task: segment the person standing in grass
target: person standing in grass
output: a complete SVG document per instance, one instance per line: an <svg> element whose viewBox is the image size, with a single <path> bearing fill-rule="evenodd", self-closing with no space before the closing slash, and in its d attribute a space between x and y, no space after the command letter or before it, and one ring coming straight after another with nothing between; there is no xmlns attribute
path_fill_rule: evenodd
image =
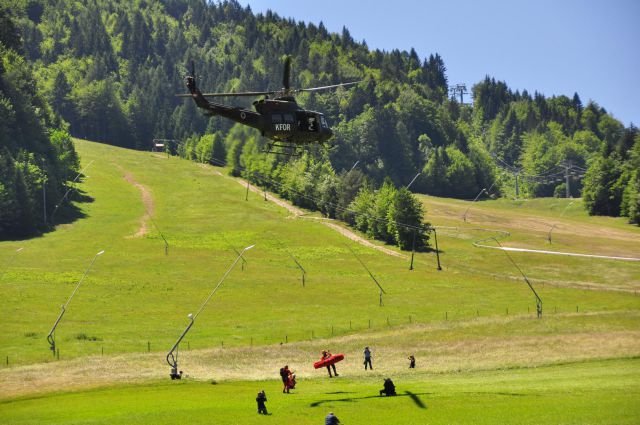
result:
<svg viewBox="0 0 640 425"><path fill-rule="evenodd" d="M288 367L288 365L285 365L284 367L280 369L280 375L284 386L283 391L283 393L289 393L289 387L288 385L291 373Z"/></svg>
<svg viewBox="0 0 640 425"><path fill-rule="evenodd" d="M371 352L368 346L366 346L363 352L364 356L364 364L365 370L367 370L367 366L372 370L373 370L371 357L372 358Z"/></svg>
<svg viewBox="0 0 640 425"><path fill-rule="evenodd" d="M258 414L261 414L268 415L265 403L267 400L266 395L264 390L262 390L262 391L258 393L256 400L258 408Z"/></svg>
<svg viewBox="0 0 640 425"><path fill-rule="evenodd" d="M410 360L410 364L409 368L415 368L415 357L412 355L411 355L407 358Z"/></svg>
<svg viewBox="0 0 640 425"><path fill-rule="evenodd" d="M325 418L325 425L336 425L341 423L339 419L335 416L333 412L330 412Z"/></svg>
<svg viewBox="0 0 640 425"><path fill-rule="evenodd" d="M329 377L332 378L331 368L332 369L333 367L333 372L336 377L338 376L338 373L337 373L335 364L331 364L326 366L327 369L329 374ZM322 360L327 359L328 359L333 355L327 350L323 350L322 353Z"/></svg>

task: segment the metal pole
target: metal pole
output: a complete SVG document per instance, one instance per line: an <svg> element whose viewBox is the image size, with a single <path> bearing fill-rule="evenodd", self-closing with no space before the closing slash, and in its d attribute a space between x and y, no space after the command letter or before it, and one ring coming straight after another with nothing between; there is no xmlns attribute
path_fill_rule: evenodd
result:
<svg viewBox="0 0 640 425"><path fill-rule="evenodd" d="M23 250L22 246L21 248L17 249L12 256L7 262L4 269L0 275L0 280L1 282L2 278L15 259L15 258L19 252Z"/></svg>
<svg viewBox="0 0 640 425"><path fill-rule="evenodd" d="M60 200L56 205L54 209L50 215L50 219L52 220L52 224L54 224L53 220L58 208L60 207L70 192L74 189L75 189L73 186L68 189ZM88 164L79 172L77 174L71 183L74 184L77 180L84 172L94 161L93 160Z"/></svg>
<svg viewBox="0 0 640 425"><path fill-rule="evenodd" d="M503 251L510 261L522 275L525 281L534 295L536 300L536 306L537 316L539 319L542 315L542 301L530 282L527 277L522 270L512 258L505 249ZM493 239L502 249L502 246L499 241L495 238L490 238Z"/></svg>
<svg viewBox="0 0 640 425"><path fill-rule="evenodd" d="M551 238L551 234L553 230L556 226L556 224L553 224L551 228L548 233L548 241L551 245L552 240Z"/></svg>
<svg viewBox="0 0 640 425"><path fill-rule="evenodd" d="M306 271L297 260L290 252L289 254L299 269L301 270L302 274L302 285L305 286L305 279Z"/></svg>
<svg viewBox="0 0 640 425"><path fill-rule="evenodd" d="M380 291L380 306L384 306L383 305L382 295L387 293L386 292L382 287L376 279L371 272L355 253L349 246L345 244L345 245L351 252L354 256L356 258L369 274L372 279L376 284L378 287Z"/></svg>
<svg viewBox="0 0 640 425"><path fill-rule="evenodd" d="M102 250L95 255L92 260L90 264L86 269L82 277L79 281L68 299L65 304L61 306L61 311L58 317L47 336L47 340L50 344L50 348L55 355L56 350L55 337L55 331L57 326L61 320L66 310L66 308L75 294L81 284L89 272L96 260L98 256L102 255L106 251Z"/></svg>
<svg viewBox="0 0 640 425"><path fill-rule="evenodd" d="M437 270L442 270L440 262L439 253L438 243L437 238L437 233L435 228L432 228L434 235L435 242L436 246L437 266Z"/></svg>
<svg viewBox="0 0 640 425"><path fill-rule="evenodd" d="M557 225L558 224L553 224L551 228L548 233L548 242L551 243L552 243L551 234L553 230ZM560 219L565 214L568 209L574 202L572 201L566 206L562 212L559 217Z"/></svg>
<svg viewBox="0 0 640 425"><path fill-rule="evenodd" d="M413 266L415 250L416 233L416 229L414 227L413 232L412 253L411 257L411 261L409 270L413 270Z"/></svg>
<svg viewBox="0 0 640 425"><path fill-rule="evenodd" d="M359 160L357 160L353 165L350 170L351 171L356 167L359 162Z"/></svg>
<svg viewBox="0 0 640 425"><path fill-rule="evenodd" d="M570 185L569 170L572 164L569 160L568 164L565 163L565 173L566 193L566 198L569 198L570 196Z"/></svg>
<svg viewBox="0 0 640 425"><path fill-rule="evenodd" d="M473 200L471 205L466 209L464 214L463 217L464 222L466 222L467 216L467 214L469 210L473 204L479 197L483 192L487 192L486 188L483 188L476 196Z"/></svg>
<svg viewBox="0 0 640 425"><path fill-rule="evenodd" d="M421 173L420 171L419 174L418 172L406 187L406 189L409 189L410 185L411 186Z"/></svg>
<svg viewBox="0 0 640 425"><path fill-rule="evenodd" d="M44 221L45 227L47 222L46 202L46 185L47 179L46 174L43 178L43 187L42 185L43 193L43 211Z"/></svg>
<svg viewBox="0 0 640 425"><path fill-rule="evenodd" d="M237 255L241 257L242 261L241 266L241 270L244 271L244 267L247 262L246 261L244 257L242 257L240 252L233 246L231 244L224 236L224 234L221 234L221 235L223 239L226 243Z"/></svg>
<svg viewBox="0 0 640 425"><path fill-rule="evenodd" d="M219 288L245 252L254 247L256 245L250 245L242 250L235 260L227 270L213 290L203 303L194 316L191 312L188 316L190 322L167 354L166 359L167 363L172 367L172 374L177 373L178 359L178 355L177 351L180 343L194 323L198 315L202 312L204 308Z"/></svg>

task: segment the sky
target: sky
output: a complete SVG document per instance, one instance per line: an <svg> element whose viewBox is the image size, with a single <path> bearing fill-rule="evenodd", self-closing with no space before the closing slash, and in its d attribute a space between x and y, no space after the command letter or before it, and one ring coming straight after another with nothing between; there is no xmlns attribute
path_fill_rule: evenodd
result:
<svg viewBox="0 0 640 425"><path fill-rule="evenodd" d="M422 60L433 53L439 53L445 62L449 84L465 83L468 89L488 75L504 82L513 90L538 91L546 96L579 94L584 105L592 99L626 125L640 125L640 0L451 0L445 1L421 0L368 1L310 0L238 0L244 6L249 5L254 13L263 13L270 9L282 17L318 24L321 20L330 32L341 33L344 25L356 41L365 40L369 48L389 51L393 49L408 50L414 48Z"/></svg>

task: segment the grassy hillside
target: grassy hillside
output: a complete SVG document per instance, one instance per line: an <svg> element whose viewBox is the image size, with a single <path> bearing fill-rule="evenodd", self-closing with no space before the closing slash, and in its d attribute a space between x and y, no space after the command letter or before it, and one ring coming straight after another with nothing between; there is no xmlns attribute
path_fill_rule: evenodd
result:
<svg viewBox="0 0 640 425"><path fill-rule="evenodd" d="M544 317L536 320L534 296L503 252L473 247L472 241L500 234L503 245L558 251L640 257L639 230L616 219L586 217L577 202L558 200L470 202L424 197L428 220L437 226L443 271L437 271L434 253L416 254L414 271L408 270L409 257L399 258L356 244L318 221L293 218L287 210L250 191L245 202L246 189L223 170L153 153L133 151L77 140L86 176L79 187L92 201L77 204L84 216L34 240L0 242L1 285L6 300L0 308L5 323L0 338L0 399L61 390L78 390L125 382L142 383L168 376L164 356L186 325L188 313L196 311L237 255L232 251L253 244L244 269L236 268L197 320L181 348L181 366L194 381L214 379L226 382L216 387L196 382L180 385L178 391L197 392L197 399L171 411L202 421L220 408L216 403L204 406L198 400L212 392L225 401L224 416L252 410L254 394L288 362L310 386L290 414L317 420L317 410L305 408L316 400L335 400L337 390L365 398L387 373L407 381L407 390L425 397L429 413L436 393L451 408L458 399L469 408L457 413L470 420L500 402L495 414L512 411L527 424L532 401L543 392L543 405L577 423L584 417L604 418L592 405L597 401L626 407L637 420L638 412L629 406L629 398L639 390L630 378L596 387L590 378L572 383L573 368L604 376L596 382L607 382L607 374L638 377L640 306L640 263L524 253L510 253L535 286L544 303ZM144 387L160 395L140 404L139 423L155 422L158 401L177 395L164 383L0 403L0 416L18 424L22 414L38 404L43 421L129 421L131 416L114 417L95 408L59 411L47 409L63 397L80 397L93 406L106 394L118 398ZM333 388L315 379L325 375L309 366L324 346L347 355L340 367L345 387ZM105 249L71 302L56 334L61 360L55 361L44 338L94 254ZM372 345L379 372L366 378L359 359L364 345ZM378 289L346 245L355 250L387 292L380 307ZM423 369L414 375L405 375L407 354L416 354ZM345 405L354 418L370 407L368 403L330 403L322 406ZM528 394L524 398L500 396L505 380L513 380L514 392ZM388 413L414 404L408 395L393 401ZM305 287L290 252L307 270ZM510 370L545 366L544 371L521 371L513 378ZM575 387L590 395L584 399L566 392ZM621 423L625 409L603 422ZM614 368L595 362L617 358ZM169 242L168 256L157 227ZM472 389L483 379L488 391ZM547 238L549 227L555 223L551 245ZM575 410L561 410L565 402L575 406ZM487 423L502 422L486 414ZM547 398L546 385L555 388Z"/></svg>

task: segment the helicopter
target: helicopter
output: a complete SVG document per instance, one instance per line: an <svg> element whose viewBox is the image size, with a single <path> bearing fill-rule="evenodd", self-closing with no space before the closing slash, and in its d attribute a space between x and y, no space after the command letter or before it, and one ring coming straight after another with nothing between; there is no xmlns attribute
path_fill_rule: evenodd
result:
<svg viewBox="0 0 640 425"><path fill-rule="evenodd" d="M178 97L192 97L197 107L205 110L208 116L218 115L236 122L259 130L262 136L272 140L267 145L267 153L281 154L290 156L297 155L299 147L315 143L323 144L333 138L333 133L325 117L322 113L301 108L294 99L294 94L304 92L312 92L341 87L346 87L360 83L359 81L312 88L292 89L290 83L291 57L286 57L284 65L282 89L270 91L235 92L227 93L203 93L197 88L194 62L191 63L191 73L184 78L190 94L179 94ZM207 97L264 97L253 102L255 112L245 108L209 101Z"/></svg>

